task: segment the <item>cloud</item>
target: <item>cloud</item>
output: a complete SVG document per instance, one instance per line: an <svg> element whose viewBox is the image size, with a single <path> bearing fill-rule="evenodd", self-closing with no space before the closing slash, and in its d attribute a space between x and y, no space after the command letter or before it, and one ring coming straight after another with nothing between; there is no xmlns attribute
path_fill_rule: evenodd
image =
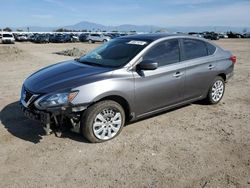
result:
<svg viewBox="0 0 250 188"><path fill-rule="evenodd" d="M102 12L109 13L128 13L128 11L136 11L141 10L141 7L137 5L102 5L104 6L100 5L101 6L93 5L83 5L82 9L86 11L91 11L92 13L99 12L97 13L101 12L104 13Z"/></svg>
<svg viewBox="0 0 250 188"><path fill-rule="evenodd" d="M181 5L194 5L203 4L207 3L216 2L216 0L176 0L171 2L170 3L170 4Z"/></svg>
<svg viewBox="0 0 250 188"><path fill-rule="evenodd" d="M44 2L56 5L60 7L70 11L73 12L77 12L77 9L71 6L66 5L63 1L59 0L43 0Z"/></svg>
<svg viewBox="0 0 250 188"><path fill-rule="evenodd" d="M59 0L42 0L48 3L59 4L63 3Z"/></svg>
<svg viewBox="0 0 250 188"><path fill-rule="evenodd" d="M166 12L165 14L161 14L144 17L143 20L137 19L136 22L144 22L144 20L147 20L147 23L153 23L157 25L168 26L246 26L250 27L250 2L243 2L239 3L236 3L207 8L191 9L193 10L185 13L171 14L171 15Z"/></svg>
<svg viewBox="0 0 250 188"><path fill-rule="evenodd" d="M53 17L53 15L49 14L34 14L36 15L32 15L32 17L40 19L48 19Z"/></svg>

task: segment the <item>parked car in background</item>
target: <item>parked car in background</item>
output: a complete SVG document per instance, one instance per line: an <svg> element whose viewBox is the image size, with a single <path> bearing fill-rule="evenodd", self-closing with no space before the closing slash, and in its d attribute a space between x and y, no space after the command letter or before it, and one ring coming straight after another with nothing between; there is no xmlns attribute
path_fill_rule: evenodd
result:
<svg viewBox="0 0 250 188"><path fill-rule="evenodd" d="M244 38L250 38L250 32L245 33L243 34Z"/></svg>
<svg viewBox="0 0 250 188"><path fill-rule="evenodd" d="M79 40L78 36L77 36L73 34L63 34L62 40L63 39L62 41L66 43L69 42L78 42Z"/></svg>
<svg viewBox="0 0 250 188"><path fill-rule="evenodd" d="M35 41L36 37L37 37L39 36L35 34L31 34L29 35L28 36L28 41L33 42Z"/></svg>
<svg viewBox="0 0 250 188"><path fill-rule="evenodd" d="M72 38L70 34L63 34L62 37L62 42L66 43L71 42L72 42Z"/></svg>
<svg viewBox="0 0 250 188"><path fill-rule="evenodd" d="M38 35L34 40L35 43L49 43L49 36L45 34L41 35Z"/></svg>
<svg viewBox="0 0 250 188"><path fill-rule="evenodd" d="M27 117L41 121L44 125L46 132L50 133L52 129L56 130L56 135L61 128L69 126L73 131L81 133L91 142L103 142L111 139L117 136L121 131L126 122L136 120L142 118L180 106L204 99L210 104L217 104L222 99L225 89L225 83L233 74L234 66L236 62L236 58L231 52L224 50L218 46L204 39L184 35L162 34L143 34L118 38L110 41L78 59L63 62L44 68L28 77L24 82L21 93L20 101L22 110Z"/></svg>
<svg viewBox="0 0 250 188"><path fill-rule="evenodd" d="M228 35L224 33L220 33L218 34L219 38L228 38Z"/></svg>
<svg viewBox="0 0 250 188"><path fill-rule="evenodd" d="M195 32L190 32L187 34L197 37L202 38L204 36L202 34Z"/></svg>
<svg viewBox="0 0 250 188"><path fill-rule="evenodd" d="M71 42L79 42L79 36L75 34L69 34L71 38Z"/></svg>
<svg viewBox="0 0 250 188"><path fill-rule="evenodd" d="M2 36L2 43L7 44L14 44L15 42L15 41L14 37L12 33L3 33Z"/></svg>
<svg viewBox="0 0 250 188"><path fill-rule="evenodd" d="M229 32L227 34L229 39L230 38L244 38L244 36L242 34L234 32Z"/></svg>
<svg viewBox="0 0 250 188"><path fill-rule="evenodd" d="M53 42L55 40L56 34L49 34L49 42Z"/></svg>
<svg viewBox="0 0 250 188"><path fill-rule="evenodd" d="M117 38L113 35L108 33L106 33L102 35L109 37L111 39Z"/></svg>
<svg viewBox="0 0 250 188"><path fill-rule="evenodd" d="M89 43L102 42L106 42L110 40L110 37L106 36L102 34L90 34L87 36L87 40Z"/></svg>
<svg viewBox="0 0 250 188"><path fill-rule="evenodd" d="M213 32L205 32L204 31L203 36L205 39L215 40L219 40L219 35L217 33Z"/></svg>
<svg viewBox="0 0 250 188"><path fill-rule="evenodd" d="M15 41L22 42L28 41L28 39L27 35L23 34L17 34L15 38L17 40Z"/></svg>
<svg viewBox="0 0 250 188"><path fill-rule="evenodd" d="M56 34L53 38L52 42L57 43L63 43L65 40L65 38L63 34Z"/></svg>
<svg viewBox="0 0 250 188"><path fill-rule="evenodd" d="M82 42L87 42L88 40L87 41L88 35L88 33L82 33L79 37L79 41Z"/></svg>
<svg viewBox="0 0 250 188"><path fill-rule="evenodd" d="M118 33L108 33L108 37L109 35L111 39L117 38L122 36Z"/></svg>

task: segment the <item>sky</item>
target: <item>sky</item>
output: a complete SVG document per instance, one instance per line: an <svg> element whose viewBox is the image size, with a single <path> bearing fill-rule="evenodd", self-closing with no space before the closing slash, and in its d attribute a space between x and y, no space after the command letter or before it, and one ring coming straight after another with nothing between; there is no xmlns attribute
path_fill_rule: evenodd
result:
<svg viewBox="0 0 250 188"><path fill-rule="evenodd" d="M170 0L172 1L164 0L88 0L0 0L1 7L0 14L0 27L5 27L7 26L14 27L33 26L52 27L72 25L82 21L86 21L98 23L105 25L118 25L125 24L148 25L153 25L165 27L168 26L225 26L246 27L250 27L250 0Z"/></svg>

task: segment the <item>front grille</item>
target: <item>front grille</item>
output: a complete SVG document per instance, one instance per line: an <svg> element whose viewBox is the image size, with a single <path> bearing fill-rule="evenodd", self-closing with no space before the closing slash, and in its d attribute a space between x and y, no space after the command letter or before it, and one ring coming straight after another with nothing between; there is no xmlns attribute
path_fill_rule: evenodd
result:
<svg viewBox="0 0 250 188"><path fill-rule="evenodd" d="M25 96L24 101L27 103L33 95L33 94L25 89L24 88Z"/></svg>
<svg viewBox="0 0 250 188"><path fill-rule="evenodd" d="M40 96L37 94L32 93L25 88L23 87L22 89L21 100L23 104L26 108L31 108L29 107L34 106L33 102Z"/></svg>

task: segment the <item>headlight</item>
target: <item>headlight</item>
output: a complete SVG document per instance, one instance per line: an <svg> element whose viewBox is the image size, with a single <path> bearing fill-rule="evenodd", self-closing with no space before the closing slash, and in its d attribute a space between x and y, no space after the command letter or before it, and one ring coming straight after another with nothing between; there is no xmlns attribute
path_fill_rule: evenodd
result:
<svg viewBox="0 0 250 188"><path fill-rule="evenodd" d="M46 108L60 106L70 103L77 95L78 93L78 91L73 91L75 92L70 92L60 93L48 95L45 96L40 99L35 103L38 108Z"/></svg>

